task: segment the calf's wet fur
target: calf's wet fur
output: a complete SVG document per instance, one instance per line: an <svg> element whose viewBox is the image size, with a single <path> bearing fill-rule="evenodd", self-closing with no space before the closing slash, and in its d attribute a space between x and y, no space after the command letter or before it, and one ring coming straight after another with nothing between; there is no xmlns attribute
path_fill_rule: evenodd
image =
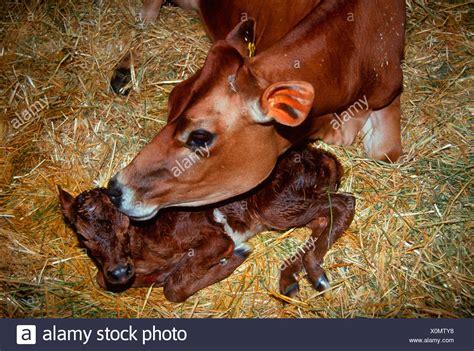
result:
<svg viewBox="0 0 474 351"><path fill-rule="evenodd" d="M322 150L309 147L300 147L289 151L281 157L270 177L256 188L245 194L223 203L198 209L163 209L152 219L145 222L135 222L118 210L107 195L106 189L98 188L81 193L75 198L59 187L59 197L63 214L76 233L80 242L85 248L98 269L97 282L102 288L113 291L122 291L132 287L163 286L166 299L176 302L184 301L196 292L227 277L246 260L251 251L245 241L259 232L267 230L286 230L296 227L309 227L312 232L308 241L300 251L281 266L280 293L293 297L299 291L297 274L304 269L313 287L319 291L329 288L329 282L321 265L328 250L349 226L353 219L356 199L350 194L337 192L343 173L343 168L333 155Z"/></svg>

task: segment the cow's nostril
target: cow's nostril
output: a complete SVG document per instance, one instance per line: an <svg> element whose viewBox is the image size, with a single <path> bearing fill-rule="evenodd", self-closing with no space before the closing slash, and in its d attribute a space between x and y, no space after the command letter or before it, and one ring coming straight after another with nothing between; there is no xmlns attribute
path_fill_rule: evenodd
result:
<svg viewBox="0 0 474 351"><path fill-rule="evenodd" d="M114 204L118 206L120 203L122 195L122 191L115 177L113 177L109 182L107 190L107 193L110 198Z"/></svg>
<svg viewBox="0 0 474 351"><path fill-rule="evenodd" d="M111 197L120 197L122 196L122 192L120 188L116 187L109 187L108 190L108 195Z"/></svg>

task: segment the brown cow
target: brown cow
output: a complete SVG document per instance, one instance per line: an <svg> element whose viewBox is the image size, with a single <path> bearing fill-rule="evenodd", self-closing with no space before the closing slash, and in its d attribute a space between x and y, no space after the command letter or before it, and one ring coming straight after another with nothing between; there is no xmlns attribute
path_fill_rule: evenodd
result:
<svg viewBox="0 0 474 351"><path fill-rule="evenodd" d="M299 290L296 276L304 267L313 286L320 291L328 288L329 284L321 264L327 251L349 226L354 216L355 199L351 194L335 193L343 172L341 166L334 156L321 150L306 148L289 152L278 164L270 179L245 196L222 205L200 210L163 210L153 220L146 222L134 222L116 209L106 194L105 189L96 189L80 194L76 199L60 189L60 200L64 215L75 229L81 242L86 248L99 269L97 280L102 287L113 290L123 290L130 287L163 286L165 295L169 300L179 302L185 300L197 291L228 277L249 256L250 250L243 242L260 231L272 229L286 230L296 226L306 226L313 230L307 245L282 266L280 286L281 293L292 296Z"/></svg>
<svg viewBox="0 0 474 351"><path fill-rule="evenodd" d="M402 88L402 71L400 67L404 46L405 6L404 0L322 0L298 25L274 45L249 58L248 44L255 41L255 20L242 21L224 40L217 41L212 47L203 68L190 78L176 86L170 95L168 123L128 166L114 177L109 184L109 193L114 202L121 211L138 220L144 220L155 215L161 208L175 206L198 206L217 202L248 191L264 180L271 172L279 155L296 143L309 139L319 139L336 144L350 145L361 130L364 134L364 145L369 155L375 159L395 161L401 155L400 126L400 95ZM206 147L207 157L202 157L178 177L173 170L177 163L192 156L196 149Z"/></svg>

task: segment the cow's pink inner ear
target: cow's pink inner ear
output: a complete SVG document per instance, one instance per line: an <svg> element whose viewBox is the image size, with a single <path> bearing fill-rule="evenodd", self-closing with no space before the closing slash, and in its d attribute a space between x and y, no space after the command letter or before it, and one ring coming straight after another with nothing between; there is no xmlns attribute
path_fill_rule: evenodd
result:
<svg viewBox="0 0 474 351"><path fill-rule="evenodd" d="M290 81L286 82L274 83L266 89L261 99L261 103L264 114L269 118L276 120L278 123L289 126L297 126L304 122L310 111L313 105L314 99L314 89L311 84L303 81Z"/></svg>

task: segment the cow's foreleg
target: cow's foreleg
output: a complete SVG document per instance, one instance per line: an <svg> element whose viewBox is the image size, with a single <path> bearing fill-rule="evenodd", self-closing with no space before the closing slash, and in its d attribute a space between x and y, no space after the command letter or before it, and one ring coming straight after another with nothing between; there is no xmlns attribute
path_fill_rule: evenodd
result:
<svg viewBox="0 0 474 351"><path fill-rule="evenodd" d="M111 89L117 94L124 95L128 95L132 87L132 80L131 69L135 62L140 62L143 55L143 44L140 39L140 35L135 35L131 48L120 60L116 66L110 82ZM140 12L140 20L145 24L149 24L154 23L158 15L164 0L144 0L143 6Z"/></svg>
<svg viewBox="0 0 474 351"><path fill-rule="evenodd" d="M115 69L110 82L110 86L114 93L122 95L128 95L131 88L131 67L135 54L133 54L133 49L124 55L117 65Z"/></svg>
<svg viewBox="0 0 474 351"><path fill-rule="evenodd" d="M110 82L111 89L117 94L124 95L128 95L132 87L132 78L131 69L134 63L141 62L143 55L144 48L139 35L134 35L136 36L130 50L121 58L115 69ZM143 6L140 12L140 20L144 26L155 23L164 2L164 0L144 0ZM187 11L198 12L199 10L199 4L198 0L175 0L174 3Z"/></svg>
<svg viewBox="0 0 474 351"><path fill-rule="evenodd" d="M142 10L141 8L140 14L140 18L143 22L147 24L155 22L157 18L164 1L165 0L144 0Z"/></svg>

